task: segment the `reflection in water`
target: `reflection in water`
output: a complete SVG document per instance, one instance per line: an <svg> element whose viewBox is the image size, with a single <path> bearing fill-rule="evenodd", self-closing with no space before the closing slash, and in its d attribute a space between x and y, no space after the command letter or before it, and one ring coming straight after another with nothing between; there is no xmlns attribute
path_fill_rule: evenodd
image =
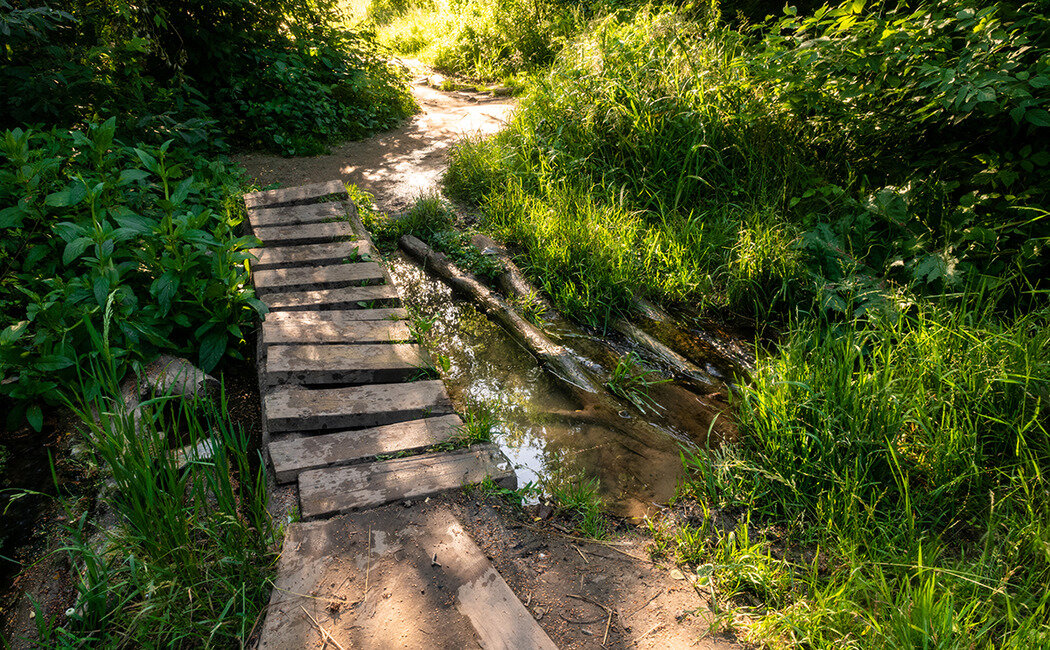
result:
<svg viewBox="0 0 1050 650"><path fill-rule="evenodd" d="M450 289L401 257L390 259L390 270L406 304L434 324L424 338L434 358L448 358L443 377L458 411L474 408L490 409L501 421L495 438L517 469L520 483L535 482L541 486L582 477L598 477L609 511L622 516L643 516L653 504L667 502L683 474L680 452L682 444L703 444L713 412L692 394L673 384L662 384L656 397L668 408L661 423L672 435L655 435L644 428L631 430L632 435L588 424L564 424L544 415L551 410L575 410L578 406L516 341L467 302L454 300ZM571 345L606 364L611 351L583 338L573 340Z"/></svg>

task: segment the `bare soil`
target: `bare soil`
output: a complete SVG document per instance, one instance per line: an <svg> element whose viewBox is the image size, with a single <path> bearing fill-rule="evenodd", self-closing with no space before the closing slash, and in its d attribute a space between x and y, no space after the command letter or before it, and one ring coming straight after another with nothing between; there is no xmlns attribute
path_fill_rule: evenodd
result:
<svg viewBox="0 0 1050 650"><path fill-rule="evenodd" d="M277 183L284 187L339 179L357 186L373 194L380 209L392 213L400 212L417 197L435 187L446 167L449 147L462 136L494 133L504 126L514 106L513 100L475 92L441 92L428 86L425 77L420 77L410 86L421 111L399 128L364 140L343 144L333 148L330 154L305 158L284 158L270 154L254 153L234 157L262 187Z"/></svg>

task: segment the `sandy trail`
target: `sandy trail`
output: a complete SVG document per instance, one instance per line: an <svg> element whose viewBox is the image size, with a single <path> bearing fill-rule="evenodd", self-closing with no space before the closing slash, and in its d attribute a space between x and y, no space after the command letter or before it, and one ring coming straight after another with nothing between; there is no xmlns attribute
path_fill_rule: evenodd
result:
<svg viewBox="0 0 1050 650"><path fill-rule="evenodd" d="M364 140L334 146L330 154L306 158L290 158L258 153L234 156L234 160L244 166L250 176L262 185L278 183L283 187L340 179L373 194L380 209L389 212L400 211L419 195L435 187L446 167L448 149L460 138L467 135L490 134L503 127L515 105L512 99L471 92L442 92L428 86L424 77L417 79L409 86L421 110L398 129L380 134Z"/></svg>

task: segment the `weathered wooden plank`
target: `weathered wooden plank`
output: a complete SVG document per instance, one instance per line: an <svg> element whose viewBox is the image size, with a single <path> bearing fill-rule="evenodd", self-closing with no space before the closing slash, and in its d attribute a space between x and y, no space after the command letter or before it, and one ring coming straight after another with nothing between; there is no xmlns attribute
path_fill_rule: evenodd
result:
<svg viewBox="0 0 1050 650"><path fill-rule="evenodd" d="M387 279L382 267L373 262L359 262L361 263L337 264L317 267L277 268L252 272L252 277L257 293L261 295L276 292L294 292L298 291L332 289L371 284L382 284Z"/></svg>
<svg viewBox="0 0 1050 650"><path fill-rule="evenodd" d="M290 246L269 247L253 249L252 252L256 259L251 265L253 271L282 268L331 265L349 262L371 261L372 248L366 241L354 241Z"/></svg>
<svg viewBox="0 0 1050 650"><path fill-rule="evenodd" d="M463 424L457 414L416 420L366 429L284 439L271 441L270 452L276 479L280 483L287 483L295 480L301 472L327 467L354 464L381 455L416 451L448 440Z"/></svg>
<svg viewBox="0 0 1050 650"><path fill-rule="evenodd" d="M254 229L254 234L266 247L277 246L302 245L326 243L337 241L348 241L357 239L355 232L350 224L345 222L318 223L287 226L258 227Z"/></svg>
<svg viewBox="0 0 1050 650"><path fill-rule="evenodd" d="M405 342L413 342L415 337L408 323L403 320L389 320L388 317L407 316L403 309L358 310L317 312L294 311L288 312L271 312L263 323L262 336L266 345L309 344L359 344ZM359 313L380 316L379 321L348 317ZM301 320L277 317L305 315L312 317ZM333 315L332 319L325 319L324 315Z"/></svg>
<svg viewBox="0 0 1050 650"><path fill-rule="evenodd" d="M344 385L359 384L396 383L426 376L431 365L429 357L417 344L348 344L314 345L276 345L268 347L265 368L268 385L296 384L317 385L333 384Z"/></svg>
<svg viewBox="0 0 1050 650"><path fill-rule="evenodd" d="M343 648L425 648L554 650L553 644L447 507L431 508L419 505L407 509L400 504L322 521L294 523L288 528L259 644L260 650L298 650L322 645L315 621Z"/></svg>
<svg viewBox="0 0 1050 650"><path fill-rule="evenodd" d="M336 195L346 196L346 186L342 181L334 180L326 182L250 193L244 195L245 206L249 209L264 207L272 207L316 202L325 197Z"/></svg>
<svg viewBox="0 0 1050 650"><path fill-rule="evenodd" d="M351 287L337 289L310 291L272 293L261 297L271 311L314 311L368 309L400 306L400 300L393 285L373 285L375 286Z"/></svg>
<svg viewBox="0 0 1050 650"><path fill-rule="evenodd" d="M486 444L452 452L440 452L350 466L319 469L301 473L299 477L301 515L306 519L335 515L403 500L419 498L479 483L489 476L499 485L516 488L516 476L510 463L496 445Z"/></svg>
<svg viewBox="0 0 1050 650"><path fill-rule="evenodd" d="M309 389L294 387L282 387L271 390L264 398L268 429L270 433L294 431L329 431L370 427L452 413L452 405L440 380L426 380L417 382L394 384L378 384L337 388Z"/></svg>
<svg viewBox="0 0 1050 650"><path fill-rule="evenodd" d="M249 222L253 229L274 226L291 226L304 224L343 221L352 222L350 215L357 209L353 205L339 200L305 205L268 208L257 208L248 210Z"/></svg>

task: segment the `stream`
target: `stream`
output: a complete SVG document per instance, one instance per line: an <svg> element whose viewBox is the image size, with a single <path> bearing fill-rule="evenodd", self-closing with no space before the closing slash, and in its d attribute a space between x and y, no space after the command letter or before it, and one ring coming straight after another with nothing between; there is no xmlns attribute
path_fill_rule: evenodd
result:
<svg viewBox="0 0 1050 650"><path fill-rule="evenodd" d="M521 486L531 482L545 489L582 478L597 478L607 510L619 516L639 517L651 512L655 504L666 503L683 477L682 448L701 448L736 434L731 422L720 414L729 409L724 402L697 394L688 385L675 381L652 386L648 394L660 407L643 413L625 405L624 419L645 417L667 434L655 434L645 427L626 427L634 436L590 424L568 424L545 415L549 411L571 411L580 408L524 348L467 302L454 298L450 288L398 254L390 257L391 271L406 304L432 326L423 339L438 364L458 412L484 408L499 418L495 439L516 466ZM490 135L502 128L513 112L514 100L477 93L439 91L427 85L424 71L417 69L419 75L410 87L422 111L397 130L338 146L325 156L289 159L263 154L240 155L237 159L260 184L294 185L340 179L373 194L378 209L393 215L410 206L415 197L435 189L446 166L448 149L461 137ZM729 383L747 352L719 332L708 336L697 330L649 323L653 333ZM560 325L551 335L573 350L597 376L604 377L633 346L615 336L603 336ZM716 432L709 442L708 431Z"/></svg>

